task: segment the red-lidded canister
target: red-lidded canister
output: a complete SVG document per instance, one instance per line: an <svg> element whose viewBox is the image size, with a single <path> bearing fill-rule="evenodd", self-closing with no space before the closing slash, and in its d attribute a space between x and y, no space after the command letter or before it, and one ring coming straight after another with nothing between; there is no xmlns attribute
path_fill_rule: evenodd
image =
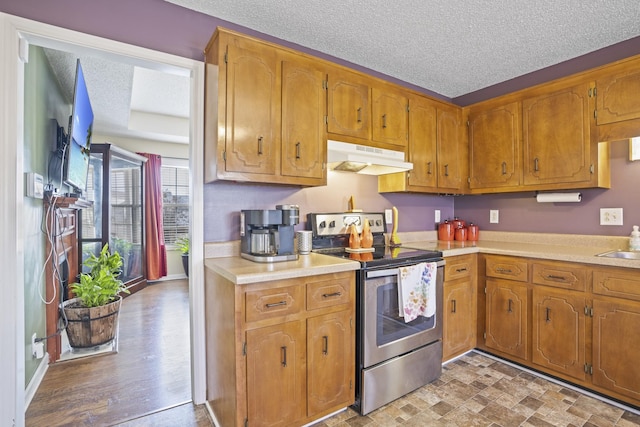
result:
<svg viewBox="0 0 640 427"><path fill-rule="evenodd" d="M455 229L455 240L460 241L466 241L467 239L467 228L465 227L460 227Z"/></svg>
<svg viewBox="0 0 640 427"><path fill-rule="evenodd" d="M454 229L467 227L466 226L466 222L458 217L453 217L455 218L451 221L453 225Z"/></svg>
<svg viewBox="0 0 640 427"><path fill-rule="evenodd" d="M479 230L478 226L472 223L468 223L470 224L467 227L467 240L472 241L478 241L479 239Z"/></svg>
<svg viewBox="0 0 640 427"><path fill-rule="evenodd" d="M454 236L455 230L452 223L446 220L438 225L438 240L446 241L450 241L454 240Z"/></svg>

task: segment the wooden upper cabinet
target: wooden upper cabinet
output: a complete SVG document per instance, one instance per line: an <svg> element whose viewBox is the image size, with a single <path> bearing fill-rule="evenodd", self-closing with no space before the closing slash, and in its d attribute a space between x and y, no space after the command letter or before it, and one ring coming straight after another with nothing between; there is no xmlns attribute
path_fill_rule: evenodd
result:
<svg viewBox="0 0 640 427"><path fill-rule="evenodd" d="M594 103L592 95L594 83L584 83L571 87L544 94L523 100L524 184L528 186L540 186L546 184L590 183L596 167L592 157L597 155L597 143L593 141L595 137Z"/></svg>
<svg viewBox="0 0 640 427"><path fill-rule="evenodd" d="M597 124L599 125L640 118L640 79L639 61L632 62L635 68L622 70L614 74L597 79L596 83L597 97L596 95L597 115Z"/></svg>
<svg viewBox="0 0 640 427"><path fill-rule="evenodd" d="M438 188L447 192L452 192L457 193L464 192L466 185L468 167L467 152L468 154L467 142L462 133L462 112L460 108L454 107L450 108L443 106L438 108L437 113L437 128Z"/></svg>
<svg viewBox="0 0 640 427"><path fill-rule="evenodd" d="M324 117L326 110L326 93L324 88L325 74L322 70L316 68L307 60L290 58L282 62L282 165L281 172L283 176L298 177L309 180L308 184L321 185L326 184L326 128L324 122Z"/></svg>
<svg viewBox="0 0 640 427"><path fill-rule="evenodd" d="M370 109L370 88L364 77L355 73L335 68L330 71L328 77L328 108L328 118L327 129L329 133L371 140Z"/></svg>
<svg viewBox="0 0 640 427"><path fill-rule="evenodd" d="M502 187L512 187L521 185L522 181L521 133L521 102L512 102L507 104L487 109L471 110L468 117L470 176L469 184L471 189L498 189Z"/></svg>
<svg viewBox="0 0 640 427"><path fill-rule="evenodd" d="M409 160L413 165L413 170L408 173L408 185L413 186L430 188L435 191L437 188L437 129L436 122L437 112L436 105L425 98L417 97L411 97L409 103Z"/></svg>
<svg viewBox="0 0 640 427"><path fill-rule="evenodd" d="M274 175L279 165L280 136L278 130L280 126L280 89L279 68L276 51L256 44L251 49L238 47L232 44L227 45L226 64L226 117L225 172L245 174L255 174Z"/></svg>
<svg viewBox="0 0 640 427"><path fill-rule="evenodd" d="M406 95L401 92L387 88L381 89L374 87L371 92L372 96L372 138L374 141L406 147L408 136L408 100Z"/></svg>

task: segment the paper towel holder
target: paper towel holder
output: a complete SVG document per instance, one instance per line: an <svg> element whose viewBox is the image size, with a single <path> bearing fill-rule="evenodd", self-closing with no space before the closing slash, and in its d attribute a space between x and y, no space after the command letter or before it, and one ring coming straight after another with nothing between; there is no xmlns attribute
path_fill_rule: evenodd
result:
<svg viewBox="0 0 640 427"><path fill-rule="evenodd" d="M581 202L582 196L580 192L571 192L549 193L544 193L536 192L535 198L538 203L556 203L577 202Z"/></svg>

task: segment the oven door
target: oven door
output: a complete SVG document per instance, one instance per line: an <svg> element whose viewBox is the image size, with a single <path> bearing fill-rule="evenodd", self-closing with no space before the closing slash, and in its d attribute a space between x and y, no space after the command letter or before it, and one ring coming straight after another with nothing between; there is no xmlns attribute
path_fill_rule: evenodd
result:
<svg viewBox="0 0 640 427"><path fill-rule="evenodd" d="M364 369L368 367L419 348L442 338L442 304L444 260L439 259L436 278L436 314L429 318L421 316L406 324L404 318L399 316L398 293L398 266L377 270L365 270L364 275L362 314L363 349L362 353Z"/></svg>

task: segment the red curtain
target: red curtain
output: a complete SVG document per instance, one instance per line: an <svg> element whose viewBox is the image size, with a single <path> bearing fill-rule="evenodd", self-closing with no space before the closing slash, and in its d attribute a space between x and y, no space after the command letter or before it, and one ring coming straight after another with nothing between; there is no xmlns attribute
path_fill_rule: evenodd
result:
<svg viewBox="0 0 640 427"><path fill-rule="evenodd" d="M146 270L148 280L156 280L167 275L167 266L166 249L164 237L163 226L162 186L161 177L161 156L156 154L138 153L148 159L145 165L145 232Z"/></svg>

